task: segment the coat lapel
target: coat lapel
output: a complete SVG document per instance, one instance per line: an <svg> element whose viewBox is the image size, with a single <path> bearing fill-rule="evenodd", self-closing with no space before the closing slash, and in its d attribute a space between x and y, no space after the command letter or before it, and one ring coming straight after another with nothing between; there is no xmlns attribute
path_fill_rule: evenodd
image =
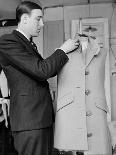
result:
<svg viewBox="0 0 116 155"><path fill-rule="evenodd" d="M38 53L38 49L37 51L34 47L25 36L16 30L13 31L13 32L18 38L19 40L20 38L21 43L25 45L25 46L30 48L28 48L30 53L31 51L33 54L33 51L36 55L41 57L42 58L40 54Z"/></svg>
<svg viewBox="0 0 116 155"><path fill-rule="evenodd" d="M99 54L100 50L100 48L97 42L95 41L97 40L90 40L90 44L89 42L86 55L86 62L85 67L87 67L93 59L95 57Z"/></svg>
<svg viewBox="0 0 116 155"><path fill-rule="evenodd" d="M88 47L86 50L86 54L83 53L82 48L81 49L81 53L80 51L81 57L81 59L84 66L87 67L94 57L94 55L93 51L90 51L92 50Z"/></svg>
<svg viewBox="0 0 116 155"><path fill-rule="evenodd" d="M94 57L94 53L93 48L92 50L89 46L87 49L86 58L86 65L85 63L86 67L87 67Z"/></svg>

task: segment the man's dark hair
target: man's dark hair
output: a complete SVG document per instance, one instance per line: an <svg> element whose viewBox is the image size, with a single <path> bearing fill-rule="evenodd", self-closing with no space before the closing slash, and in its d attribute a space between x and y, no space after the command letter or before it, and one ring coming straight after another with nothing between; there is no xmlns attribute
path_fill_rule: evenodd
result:
<svg viewBox="0 0 116 155"><path fill-rule="evenodd" d="M21 16L25 13L29 14L30 15L32 10L37 9L38 9L42 10L42 6L33 2L29 1L24 1L22 2L17 6L16 11L16 17L17 23L19 23L21 19Z"/></svg>

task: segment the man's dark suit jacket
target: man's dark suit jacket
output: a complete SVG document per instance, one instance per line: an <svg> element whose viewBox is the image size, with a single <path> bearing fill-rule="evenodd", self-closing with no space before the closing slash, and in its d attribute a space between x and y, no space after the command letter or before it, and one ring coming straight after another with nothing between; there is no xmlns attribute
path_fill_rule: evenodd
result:
<svg viewBox="0 0 116 155"><path fill-rule="evenodd" d="M52 101L49 89L49 85L47 81L47 79L56 75L67 61L68 61L68 57L67 56L62 50L58 49L54 52L51 56L44 60L41 56L34 48L30 43L27 38L26 38L19 32L15 30L14 30L12 34L6 34L0 38L0 62L7 77L10 90L10 120L12 131L22 131L27 130L38 129L48 127L53 123L54 119Z"/></svg>

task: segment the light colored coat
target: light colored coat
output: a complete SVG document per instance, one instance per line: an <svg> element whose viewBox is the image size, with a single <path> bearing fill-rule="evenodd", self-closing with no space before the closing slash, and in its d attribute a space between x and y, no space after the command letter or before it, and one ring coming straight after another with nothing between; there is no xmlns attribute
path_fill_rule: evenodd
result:
<svg viewBox="0 0 116 155"><path fill-rule="evenodd" d="M8 122L7 118L9 114L10 103L9 99L4 99L4 97L8 97L9 95L9 91L8 86L7 79L3 71L3 69L0 74L0 86L2 97L1 99L0 97L0 103L2 106L3 115L1 116L0 117L0 122L2 122L5 118L5 124L7 128L8 126Z"/></svg>
<svg viewBox="0 0 116 155"><path fill-rule="evenodd" d="M7 80L5 75L3 71L3 69L0 74L0 86L1 92L3 97L7 97L9 94L9 92Z"/></svg>
<svg viewBox="0 0 116 155"><path fill-rule="evenodd" d="M91 48L91 47L87 49L87 53L86 58L84 63L83 55L80 48L76 51L72 53L68 54L69 60L67 64L63 68L60 72L58 76L58 91L57 108L55 124L54 147L60 150L81 150L88 154L98 154L111 155L111 146L109 130L107 124L107 115L108 109L105 96L104 84L105 76L105 62L107 53L102 47L98 53L95 48Z"/></svg>

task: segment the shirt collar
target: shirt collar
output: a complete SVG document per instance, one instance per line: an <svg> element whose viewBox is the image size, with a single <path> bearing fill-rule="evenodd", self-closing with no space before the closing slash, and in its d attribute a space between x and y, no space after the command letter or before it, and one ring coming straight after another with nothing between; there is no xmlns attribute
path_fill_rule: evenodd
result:
<svg viewBox="0 0 116 155"><path fill-rule="evenodd" d="M22 34L30 41L30 40L27 36L22 30L16 29L16 30Z"/></svg>

